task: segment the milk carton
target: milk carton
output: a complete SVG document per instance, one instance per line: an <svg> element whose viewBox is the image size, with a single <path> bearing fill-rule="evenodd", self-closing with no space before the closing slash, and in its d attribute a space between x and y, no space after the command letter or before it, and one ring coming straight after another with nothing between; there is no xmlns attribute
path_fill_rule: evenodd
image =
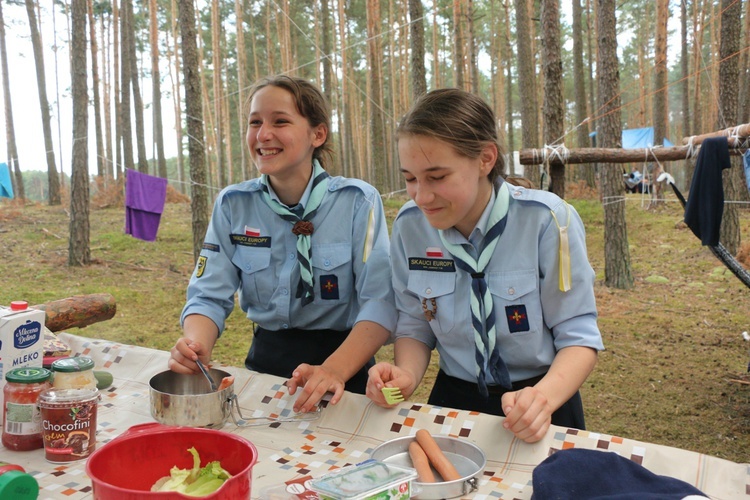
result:
<svg viewBox="0 0 750 500"><path fill-rule="evenodd" d="M5 384L5 374L12 369L19 367L42 367L43 361L45 311L27 308L24 302L14 302L11 308L0 306L0 421L2 417L2 409L4 405L2 390Z"/></svg>

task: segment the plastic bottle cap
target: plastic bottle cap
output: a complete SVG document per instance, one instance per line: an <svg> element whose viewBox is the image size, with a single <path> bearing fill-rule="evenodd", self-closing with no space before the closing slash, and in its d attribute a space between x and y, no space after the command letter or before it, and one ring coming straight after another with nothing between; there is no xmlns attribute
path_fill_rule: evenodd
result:
<svg viewBox="0 0 750 500"><path fill-rule="evenodd" d="M0 475L0 498L11 498L15 500L34 500L38 498L39 494L39 486L37 480L32 476L23 472L12 470Z"/></svg>
<svg viewBox="0 0 750 500"><path fill-rule="evenodd" d="M24 310L28 308L28 302L24 301L12 301L10 305L11 305L11 310L14 311L19 311Z"/></svg>

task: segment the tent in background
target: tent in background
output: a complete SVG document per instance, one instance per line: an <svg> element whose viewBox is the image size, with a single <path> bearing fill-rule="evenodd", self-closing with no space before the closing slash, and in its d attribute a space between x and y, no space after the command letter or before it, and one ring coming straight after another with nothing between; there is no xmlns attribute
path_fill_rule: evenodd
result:
<svg viewBox="0 0 750 500"><path fill-rule="evenodd" d="M0 197L14 198L13 188L12 184L10 171L7 163L3 162L0 165Z"/></svg>
<svg viewBox="0 0 750 500"><path fill-rule="evenodd" d="M654 138L654 131L653 127L642 127L644 128L626 129L622 130L622 149L631 149L648 148L653 146ZM592 146L596 148L596 130L588 135L592 138ZM664 147L670 147L675 145L668 139L664 137Z"/></svg>

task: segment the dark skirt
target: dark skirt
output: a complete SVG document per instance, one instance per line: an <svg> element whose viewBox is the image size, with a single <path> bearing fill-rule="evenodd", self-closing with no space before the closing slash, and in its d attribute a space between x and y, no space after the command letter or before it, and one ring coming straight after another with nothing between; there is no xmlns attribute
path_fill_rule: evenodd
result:
<svg viewBox="0 0 750 500"><path fill-rule="evenodd" d="M500 403L502 395L509 390L501 386L488 386L489 397L485 398L481 395L477 384L449 376L440 369L429 398L428 403L434 405L479 412L501 416L505 416ZM584 414L580 392L576 392L571 398L552 414L551 423L555 425L585 430ZM544 376L541 376L513 383L512 392L535 385Z"/></svg>
<svg viewBox="0 0 750 500"><path fill-rule="evenodd" d="M292 329L276 331L271 331L256 326L252 343L245 361L245 365L248 369L286 378L290 378L294 370L302 363L307 363L311 365L320 365L342 344L348 335L350 331L320 330L306 330ZM365 394L369 368L376 363L373 357L368 363L353 376L345 385L346 391Z"/></svg>

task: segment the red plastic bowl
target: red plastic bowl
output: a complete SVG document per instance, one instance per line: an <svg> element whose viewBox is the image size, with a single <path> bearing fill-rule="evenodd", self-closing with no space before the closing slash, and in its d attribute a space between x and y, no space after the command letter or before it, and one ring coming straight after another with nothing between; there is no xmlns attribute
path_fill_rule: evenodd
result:
<svg viewBox="0 0 750 500"><path fill-rule="evenodd" d="M252 468L259 458L254 444L239 436L213 429L167 426L155 423L134 426L110 442L98 448L89 458L86 465L86 472L92 482L94 499L103 500L138 500L146 498L165 499L181 499L194 498L175 492L150 492L151 486L160 478L168 475L172 467L193 468L193 455L186 450L194 446L199 453L202 466L211 461L220 460L222 467L233 475L215 492L201 499L250 499Z"/></svg>

